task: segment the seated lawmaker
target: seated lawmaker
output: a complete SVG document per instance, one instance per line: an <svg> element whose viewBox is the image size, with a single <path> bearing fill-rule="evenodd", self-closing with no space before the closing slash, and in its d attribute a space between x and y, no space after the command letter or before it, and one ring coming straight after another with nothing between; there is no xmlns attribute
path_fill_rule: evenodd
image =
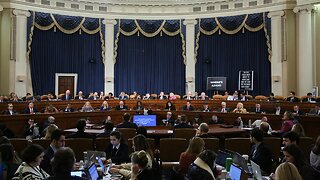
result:
<svg viewBox="0 0 320 180"><path fill-rule="evenodd" d="M183 99L188 100L192 100L195 98L191 95L193 94L189 91L186 95L183 96Z"/></svg>
<svg viewBox="0 0 320 180"><path fill-rule="evenodd" d="M308 92L310 93L307 93L307 97L302 99L302 102L314 102L317 100L313 97L312 93Z"/></svg>
<svg viewBox="0 0 320 180"><path fill-rule="evenodd" d="M266 174L270 174L272 170L272 159L273 157L271 149L268 146L268 145L263 142L264 134L263 136L263 131L257 128L253 129L250 135L250 142L254 144L251 149L250 156L249 154L250 159L260 166L261 170Z"/></svg>
<svg viewBox="0 0 320 180"><path fill-rule="evenodd" d="M82 91L79 91L77 97L76 95L75 100L85 100L86 99L85 96L84 96Z"/></svg>
<svg viewBox="0 0 320 180"><path fill-rule="evenodd" d="M116 128L133 128L137 129L139 127L134 123L130 122L131 117L129 113L124 113L123 118L122 116L123 122L117 125Z"/></svg>
<svg viewBox="0 0 320 180"><path fill-rule="evenodd" d="M68 103L66 107L66 108L63 109L63 112L72 112L76 111L72 108L70 103Z"/></svg>
<svg viewBox="0 0 320 180"><path fill-rule="evenodd" d="M167 101L165 108L165 110L171 111L175 111L176 110L175 105L171 102L173 101Z"/></svg>
<svg viewBox="0 0 320 180"><path fill-rule="evenodd" d="M18 113L13 109L13 105L14 104L10 103L9 102L7 110L6 110L2 113L5 115L14 115Z"/></svg>
<svg viewBox="0 0 320 180"><path fill-rule="evenodd" d="M72 133L67 135L67 138L88 138L92 139L93 137L92 135L85 132L86 124L86 120L84 119L79 119L77 123L77 132Z"/></svg>
<svg viewBox="0 0 320 180"><path fill-rule="evenodd" d="M137 101L136 104L135 110L138 111L144 110L144 107L141 101Z"/></svg>
<svg viewBox="0 0 320 180"><path fill-rule="evenodd" d="M164 100L168 98L166 97L168 96L164 95L164 92L160 92L159 96L158 97L159 100Z"/></svg>
<svg viewBox="0 0 320 180"><path fill-rule="evenodd" d="M207 123L201 123L197 130L196 135L198 137L204 138L208 138L210 137L208 133L209 131L209 127Z"/></svg>
<svg viewBox="0 0 320 180"><path fill-rule="evenodd" d="M184 106L183 106L182 110L187 111L194 111L194 107L192 106L190 101L187 101L186 105Z"/></svg>
<svg viewBox="0 0 320 180"><path fill-rule="evenodd" d="M112 131L110 134L110 143L105 150L106 156L108 163L112 163L119 164L129 162L129 151L127 143L126 145L123 138L121 132L117 131Z"/></svg>
<svg viewBox="0 0 320 180"><path fill-rule="evenodd" d="M208 124L223 124L224 123L223 120L219 119L216 115L212 115L211 119L209 120Z"/></svg>
<svg viewBox="0 0 320 180"><path fill-rule="evenodd" d="M61 97L61 100L72 100L73 98L70 92L70 90L66 90L65 94Z"/></svg>
<svg viewBox="0 0 320 180"><path fill-rule="evenodd" d="M295 96L295 92L294 91L290 91L289 95L286 99L286 101L291 102L300 102L300 99Z"/></svg>
<svg viewBox="0 0 320 180"><path fill-rule="evenodd" d="M119 101L119 105L115 107L115 110L128 110L128 106L124 105L124 101L120 100L122 101Z"/></svg>
<svg viewBox="0 0 320 180"><path fill-rule="evenodd" d="M187 116L184 114L183 113L180 117L180 121L176 126L175 124L174 129L183 128L193 128L193 126L187 123Z"/></svg>
<svg viewBox="0 0 320 180"><path fill-rule="evenodd" d="M225 113L229 112L230 110L231 109L227 108L227 106L226 102L221 102L221 106L218 110L218 112Z"/></svg>
<svg viewBox="0 0 320 180"><path fill-rule="evenodd" d="M119 100L128 100L129 99L128 95L127 95L123 92L121 92L118 97Z"/></svg>
<svg viewBox="0 0 320 180"><path fill-rule="evenodd" d="M238 103L237 106L233 111L235 113L247 113L247 110L243 107L243 103Z"/></svg>
<svg viewBox="0 0 320 180"><path fill-rule="evenodd" d="M165 124L164 125L168 126L169 125L174 126L174 120L172 116L172 111L171 113L170 111L166 113L166 119L164 119L161 121Z"/></svg>
<svg viewBox="0 0 320 180"><path fill-rule="evenodd" d="M314 108L310 109L309 113L307 114L310 115L315 115L319 116L320 114L320 103L317 103Z"/></svg>
<svg viewBox="0 0 320 180"><path fill-rule="evenodd" d="M103 102L100 108L100 111L108 111L112 109L110 108L107 101L103 101Z"/></svg>
<svg viewBox="0 0 320 180"><path fill-rule="evenodd" d="M37 108L34 107L34 104L31 100L28 104L28 106L25 110L24 113L27 114L34 114L38 112Z"/></svg>
<svg viewBox="0 0 320 180"><path fill-rule="evenodd" d="M82 108L82 112L93 112L94 110L94 108L92 107L90 102L88 101L86 101L86 102Z"/></svg>

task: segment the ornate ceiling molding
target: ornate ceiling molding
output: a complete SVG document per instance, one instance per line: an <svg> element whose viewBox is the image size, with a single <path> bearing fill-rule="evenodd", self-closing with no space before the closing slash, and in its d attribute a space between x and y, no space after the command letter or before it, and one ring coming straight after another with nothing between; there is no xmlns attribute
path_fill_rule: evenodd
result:
<svg viewBox="0 0 320 180"><path fill-rule="evenodd" d="M36 11L68 15L93 17L115 19L188 19L212 17L237 15L273 11L277 11L285 9L292 9L297 6L297 0L1 0L0 5L6 8L12 8L16 9ZM307 1L320 2L320 0L301 0L298 2Z"/></svg>

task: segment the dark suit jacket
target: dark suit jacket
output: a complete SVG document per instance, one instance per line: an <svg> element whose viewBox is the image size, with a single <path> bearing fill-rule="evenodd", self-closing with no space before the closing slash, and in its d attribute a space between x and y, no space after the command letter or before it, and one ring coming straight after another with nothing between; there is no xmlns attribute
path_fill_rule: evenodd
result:
<svg viewBox="0 0 320 180"><path fill-rule="evenodd" d="M110 158L112 161L112 163L119 164L129 162L129 152L127 144L121 143L118 150L116 151L114 156L111 155L113 147L113 146L110 142L109 144L105 150L107 160L108 159Z"/></svg>
<svg viewBox="0 0 320 180"><path fill-rule="evenodd" d="M299 102L299 99L296 97L294 97L290 98L292 97L288 97L287 96L286 101L293 102Z"/></svg>
<svg viewBox="0 0 320 180"><path fill-rule="evenodd" d="M229 108L225 108L226 113L227 112L230 112L230 109ZM219 107L218 112L222 112L222 108L220 108Z"/></svg>
<svg viewBox="0 0 320 180"><path fill-rule="evenodd" d="M301 110L299 110L298 113L296 111L292 111L292 113L296 113L297 115L301 115L299 116L306 114Z"/></svg>
<svg viewBox="0 0 320 180"><path fill-rule="evenodd" d="M64 94L61 98L61 100L67 100L66 94L65 96ZM70 94L68 97L68 100L72 100L73 98Z"/></svg>
<svg viewBox="0 0 320 180"><path fill-rule="evenodd" d="M259 165L262 170L267 174L270 174L272 171L272 159L273 157L271 149L264 143L262 142L257 148L256 152L254 154L255 149L255 145L252 146L250 154L250 159Z"/></svg>
<svg viewBox="0 0 320 180"><path fill-rule="evenodd" d="M314 108L312 108L309 112L309 114L315 115L319 115L316 109Z"/></svg>
<svg viewBox="0 0 320 180"><path fill-rule="evenodd" d="M46 150L44 155L43 160L40 165L41 168L46 172L51 175L53 175L51 163L51 159L54 157L54 153L53 149L49 146Z"/></svg>
<svg viewBox="0 0 320 180"><path fill-rule="evenodd" d="M167 99L167 97L165 96L163 96L163 99ZM158 96L158 99L160 99L160 96Z"/></svg>
<svg viewBox="0 0 320 180"><path fill-rule="evenodd" d="M127 110L128 108L129 107L125 105L121 108L120 109L120 105L119 105L115 107L115 110Z"/></svg>
<svg viewBox="0 0 320 180"><path fill-rule="evenodd" d="M29 107L25 109L24 113L26 114L30 114L30 110ZM35 113L39 112L38 111L34 106L33 111Z"/></svg>
<svg viewBox="0 0 320 180"><path fill-rule="evenodd" d="M189 110L186 105L184 106L183 106L182 110L187 111L194 111L194 108L191 104L189 108Z"/></svg>
<svg viewBox="0 0 320 180"><path fill-rule="evenodd" d="M9 111L10 110L6 110L2 113L5 115L11 115ZM12 112L12 115L18 114L17 113L14 109Z"/></svg>
<svg viewBox="0 0 320 180"><path fill-rule="evenodd" d="M74 109L72 108L68 108L70 109L65 108L64 110L63 108L63 112L74 112Z"/></svg>
<svg viewBox="0 0 320 180"><path fill-rule="evenodd" d="M309 98L305 98L301 100L303 101L302 102L309 102L308 99L309 101ZM310 101L316 101L316 99L315 98L311 98L310 97Z"/></svg>
<svg viewBox="0 0 320 180"><path fill-rule="evenodd" d="M133 128L137 129L138 127L135 123L127 122L122 122L122 123L117 125L116 128Z"/></svg>
<svg viewBox="0 0 320 180"><path fill-rule="evenodd" d="M194 127L186 123L181 123L179 124L174 126L174 129L181 128L192 128Z"/></svg>
<svg viewBox="0 0 320 180"><path fill-rule="evenodd" d="M252 108L250 111L250 112L260 114L263 112L265 113L266 111L264 109L260 108L260 110L255 109L257 108Z"/></svg>
<svg viewBox="0 0 320 180"><path fill-rule="evenodd" d="M79 96L77 96L73 99L77 100L80 100ZM82 96L82 99L85 100L86 99L85 96Z"/></svg>
<svg viewBox="0 0 320 180"><path fill-rule="evenodd" d="M153 173L152 169L148 169L146 168L142 170L136 178L138 180L148 180L155 179L154 173Z"/></svg>
<svg viewBox="0 0 320 180"><path fill-rule="evenodd" d="M94 137L90 134L86 133L83 131L78 131L67 135L66 138L88 138L92 139Z"/></svg>

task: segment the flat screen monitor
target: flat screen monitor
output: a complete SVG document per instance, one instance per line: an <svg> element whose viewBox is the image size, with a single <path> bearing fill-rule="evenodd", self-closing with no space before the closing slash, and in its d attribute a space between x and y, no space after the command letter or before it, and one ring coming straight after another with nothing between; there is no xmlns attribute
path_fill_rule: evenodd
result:
<svg viewBox="0 0 320 180"><path fill-rule="evenodd" d="M241 176L241 169L233 164L231 164L230 169L229 176L231 180L240 180Z"/></svg>
<svg viewBox="0 0 320 180"><path fill-rule="evenodd" d="M139 126L156 126L156 115L134 115L133 118L133 123L135 123Z"/></svg>
<svg viewBox="0 0 320 180"><path fill-rule="evenodd" d="M95 163L92 163L88 170L89 171L90 179L93 180L98 180L99 177L97 169Z"/></svg>

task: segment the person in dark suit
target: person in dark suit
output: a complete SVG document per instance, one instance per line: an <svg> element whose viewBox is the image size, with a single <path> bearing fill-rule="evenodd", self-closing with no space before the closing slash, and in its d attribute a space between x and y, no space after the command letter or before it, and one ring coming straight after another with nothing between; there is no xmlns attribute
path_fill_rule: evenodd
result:
<svg viewBox="0 0 320 180"><path fill-rule="evenodd" d="M164 125L168 126L169 125L174 126L174 120L172 116L172 111L171 113L170 111L166 113L166 119L164 119L161 121L165 124Z"/></svg>
<svg viewBox="0 0 320 180"><path fill-rule="evenodd" d="M224 123L223 120L219 119L216 115L212 115L211 119L209 120L208 124L223 124Z"/></svg>
<svg viewBox="0 0 320 180"><path fill-rule="evenodd" d="M127 144L125 144L122 136L121 132L117 131L112 131L110 134L110 143L105 150L107 161L109 163L113 163L118 164L125 163L129 161L129 150Z"/></svg>
<svg viewBox="0 0 320 180"><path fill-rule="evenodd" d="M315 107L315 108L310 109L309 114L310 115L318 115L319 117L320 113L320 103L317 103Z"/></svg>
<svg viewBox="0 0 320 180"><path fill-rule="evenodd" d="M58 129L54 131L51 136L51 141L50 145L46 150L43 157L43 161L41 162L40 167L45 170L48 174L53 175L51 164L51 160L54 156L55 153L60 149L65 146L65 133L60 129Z"/></svg>
<svg viewBox="0 0 320 180"><path fill-rule="evenodd" d="M128 110L128 106L124 105L124 101L120 100L122 101L119 101L119 105L115 107L115 110Z"/></svg>
<svg viewBox="0 0 320 180"><path fill-rule="evenodd" d="M124 113L123 117L121 118L123 118L123 122L117 125L116 128L133 128L137 129L138 127L135 123L131 123L130 120L131 117L129 113Z"/></svg>
<svg viewBox="0 0 320 180"><path fill-rule="evenodd" d="M63 109L63 112L74 112L74 109L72 108L70 103L68 103L66 108Z"/></svg>
<svg viewBox="0 0 320 180"><path fill-rule="evenodd" d="M61 100L72 100L73 98L71 94L70 95L70 90L66 90L65 95L64 94L61 98Z"/></svg>
<svg viewBox="0 0 320 180"><path fill-rule="evenodd" d="M301 110L300 109L298 105L295 105L293 108L292 114L296 116L297 116L300 115L298 116L304 115L304 112Z"/></svg>
<svg viewBox="0 0 320 180"><path fill-rule="evenodd" d="M309 92L308 94L307 92L307 97L303 99L302 98L302 102L314 102L317 100L311 95L313 94Z"/></svg>
<svg viewBox="0 0 320 180"><path fill-rule="evenodd" d="M165 108L165 110L171 111L175 111L176 110L175 105L171 102L173 101L167 101Z"/></svg>
<svg viewBox="0 0 320 180"><path fill-rule="evenodd" d="M137 101L136 104L135 110L138 111L144 110L144 107L141 101Z"/></svg>
<svg viewBox="0 0 320 180"><path fill-rule="evenodd" d="M3 112L4 115L14 115L18 113L13 109L13 104L11 103L8 104L8 109Z"/></svg>
<svg viewBox="0 0 320 180"><path fill-rule="evenodd" d="M105 128L104 126L104 132L98 135L97 137L110 137L110 133L111 133L114 127L114 124L112 122L108 121L104 123Z"/></svg>
<svg viewBox="0 0 320 180"><path fill-rule="evenodd" d="M266 174L270 174L272 171L272 158L273 158L271 149L263 142L264 134L263 136L263 131L257 128L253 129L250 135L250 142L254 144L251 149L251 151L249 157L252 161L259 165L262 171Z"/></svg>
<svg viewBox="0 0 320 180"><path fill-rule="evenodd" d="M299 102L300 101L299 98L298 99L295 95L295 92L294 91L290 91L289 95L286 99L286 101L291 102Z"/></svg>
<svg viewBox="0 0 320 180"><path fill-rule="evenodd" d="M272 114L281 115L284 113L284 112L281 107L280 105L275 105L275 108L273 112L271 112Z"/></svg>
<svg viewBox="0 0 320 180"><path fill-rule="evenodd" d="M221 102L221 108L218 109L218 112L225 113L229 112L230 110L231 109L227 108L226 102Z"/></svg>
<svg viewBox="0 0 320 180"><path fill-rule="evenodd" d="M176 126L175 124L174 129L183 128L193 128L193 126L187 123L187 116L184 114L183 113L180 117L180 121Z"/></svg>
<svg viewBox="0 0 320 180"><path fill-rule="evenodd" d="M79 91L77 97L76 95L74 99L77 100L85 100L86 99L85 96L84 96L82 91Z"/></svg>
<svg viewBox="0 0 320 180"><path fill-rule="evenodd" d="M182 110L187 111L194 111L194 107L192 106L190 101L187 101L186 105L184 106L183 106Z"/></svg>
<svg viewBox="0 0 320 180"><path fill-rule="evenodd" d="M132 167L131 179L140 180L144 180L155 179L155 176L152 170L152 169L147 168L148 162L149 162L147 153L143 150L135 152L134 152L131 157Z"/></svg>
<svg viewBox="0 0 320 180"><path fill-rule="evenodd" d="M163 100L167 99L167 96L164 95L164 92L160 92L159 96L158 97L159 100Z"/></svg>
<svg viewBox="0 0 320 180"><path fill-rule="evenodd" d="M191 92L188 92L187 94L183 96L183 99L188 100L192 100L195 98L193 97Z"/></svg>
<svg viewBox="0 0 320 180"><path fill-rule="evenodd" d="M211 110L208 105L209 104L204 104L202 110L204 112L210 112Z"/></svg>
<svg viewBox="0 0 320 180"><path fill-rule="evenodd" d="M209 129L209 127L207 123L201 123L199 126L198 130L197 128L196 136L202 138L208 138L210 137L208 133Z"/></svg>
<svg viewBox="0 0 320 180"><path fill-rule="evenodd" d="M67 135L67 138L88 138L92 139L94 137L90 134L85 132L86 124L86 120L84 119L79 119L77 123L77 132L72 133Z"/></svg>
<svg viewBox="0 0 320 180"><path fill-rule="evenodd" d="M38 112L38 111L34 106L33 102L29 102L28 107L25 109L24 113L27 114L34 114Z"/></svg>
<svg viewBox="0 0 320 180"><path fill-rule="evenodd" d="M260 103L256 103L255 106L255 108L251 109L252 114L253 113L260 114L262 113L263 115L265 112L265 110L261 108L261 104Z"/></svg>

